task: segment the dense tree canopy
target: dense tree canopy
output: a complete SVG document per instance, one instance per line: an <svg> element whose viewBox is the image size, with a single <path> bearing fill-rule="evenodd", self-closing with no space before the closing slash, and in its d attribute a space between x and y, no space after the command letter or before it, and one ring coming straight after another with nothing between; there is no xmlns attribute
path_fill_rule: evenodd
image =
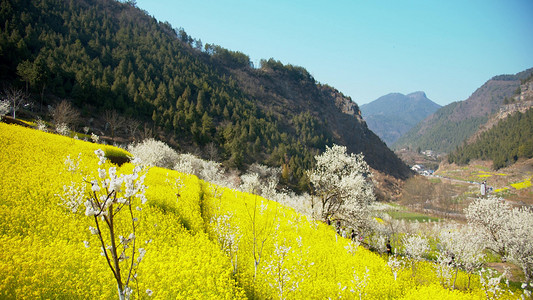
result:
<svg viewBox="0 0 533 300"><path fill-rule="evenodd" d="M497 169L513 163L519 158L529 158L533 157L533 109L529 109L524 113L518 112L504 120L500 121L498 125L485 132L473 143L464 145L448 156L448 161L461 164L465 164L474 159L493 160L493 167Z"/></svg>

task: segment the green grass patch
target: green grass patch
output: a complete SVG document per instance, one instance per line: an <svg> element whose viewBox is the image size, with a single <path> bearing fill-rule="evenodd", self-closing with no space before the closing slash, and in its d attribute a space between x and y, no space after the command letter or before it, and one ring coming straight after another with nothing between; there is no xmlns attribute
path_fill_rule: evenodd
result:
<svg viewBox="0 0 533 300"><path fill-rule="evenodd" d="M488 167L480 165L474 165L473 168L481 170L487 172L491 171L490 170ZM469 169L467 165L466 170L468 170Z"/></svg>
<svg viewBox="0 0 533 300"><path fill-rule="evenodd" d="M107 145L102 148L104 148L105 156L113 163L118 165L122 165L124 163L129 162L132 156L130 153L123 149L116 147Z"/></svg>
<svg viewBox="0 0 533 300"><path fill-rule="evenodd" d="M419 213L406 211L391 211L387 212L392 218L397 219L403 219L412 222L418 221L419 222L424 222L433 221L431 222L439 221L439 218L434 217Z"/></svg>
<svg viewBox="0 0 533 300"><path fill-rule="evenodd" d="M439 178L430 177L429 179L428 177L428 181L432 183L441 183L441 179Z"/></svg>
<svg viewBox="0 0 533 300"><path fill-rule="evenodd" d="M81 140L85 140L85 139L89 141L91 140L91 135L86 134L74 131L71 131L70 136L71 138L75 138L73 137L77 136L77 138Z"/></svg>

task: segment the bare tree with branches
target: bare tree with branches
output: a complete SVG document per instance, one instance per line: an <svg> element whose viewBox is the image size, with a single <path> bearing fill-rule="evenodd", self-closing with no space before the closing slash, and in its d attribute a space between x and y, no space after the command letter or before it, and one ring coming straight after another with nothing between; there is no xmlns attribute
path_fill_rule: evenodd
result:
<svg viewBox="0 0 533 300"><path fill-rule="evenodd" d="M77 109L73 107L70 101L66 100L62 100L57 106L53 108L51 112L53 123L57 126L61 124L64 124L68 126L78 123L80 116L80 114Z"/></svg>
<svg viewBox="0 0 533 300"><path fill-rule="evenodd" d="M144 125L143 131L141 133L141 140L145 140L148 139L156 137L152 129L146 122Z"/></svg>
<svg viewBox="0 0 533 300"><path fill-rule="evenodd" d="M141 124L141 122L133 118L130 118L125 120L125 126L127 133L134 142L135 142L137 133Z"/></svg>
<svg viewBox="0 0 533 300"><path fill-rule="evenodd" d="M4 89L4 91L2 95L2 99L3 101L7 101L9 104L10 110L12 111L12 115L13 119L16 119L16 113L23 105L28 104L28 99L29 97L27 93L26 93L21 89L17 89L13 87L9 87Z"/></svg>
<svg viewBox="0 0 533 300"><path fill-rule="evenodd" d="M121 129L125 127L126 120L123 116L119 115L115 110L112 111L106 111L104 117L105 120L107 124L105 125L109 126L109 130L111 131L111 137L114 142L116 132Z"/></svg>

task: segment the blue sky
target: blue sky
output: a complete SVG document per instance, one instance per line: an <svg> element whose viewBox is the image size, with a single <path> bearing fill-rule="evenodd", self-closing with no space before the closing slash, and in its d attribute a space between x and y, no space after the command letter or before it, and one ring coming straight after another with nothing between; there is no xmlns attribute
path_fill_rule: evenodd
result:
<svg viewBox="0 0 533 300"><path fill-rule="evenodd" d="M305 67L319 82L333 86L359 104L367 103L391 92L408 93L416 91L424 91L430 99L442 105L467 99L476 89L493 76L503 74L513 74L533 67L533 0L459 0L438 1L430 0L411 1L333 0L328 1L300 0L188 0L137 0L137 6L146 11L160 21L167 21L175 28L182 27L193 38L247 54L256 65L260 59L273 58L287 64Z"/></svg>

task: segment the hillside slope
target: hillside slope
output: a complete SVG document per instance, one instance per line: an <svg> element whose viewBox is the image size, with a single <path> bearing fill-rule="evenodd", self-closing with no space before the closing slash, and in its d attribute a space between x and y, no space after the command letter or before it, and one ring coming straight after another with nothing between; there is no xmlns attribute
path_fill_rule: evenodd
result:
<svg viewBox="0 0 533 300"><path fill-rule="evenodd" d="M425 119L414 127L393 145L394 149L399 149L407 147L414 149L418 148L425 149L430 149L439 152L449 152L453 150L478 130L479 126L485 123L492 114L496 113L504 102L506 98L511 98L520 86L521 80L526 78L533 72L533 68L513 75L505 75L495 76L478 89L466 100L452 103L443 107Z"/></svg>
<svg viewBox="0 0 533 300"><path fill-rule="evenodd" d="M381 97L367 104L361 106L362 115L370 129L380 137L387 145L391 145L399 138L411 128L441 107L441 106L428 99L424 92L416 92L406 95L398 93L392 93Z"/></svg>
<svg viewBox="0 0 533 300"><path fill-rule="evenodd" d="M131 285L136 295L143 299L148 295L155 299L280 299L323 299L331 297L353 298L362 294L373 299L398 299L410 295L410 300L425 297L436 299L477 299L483 295L479 283L473 283L469 292L451 291L441 286L433 265L427 262L418 262L416 275L409 265L392 270L384 258L337 235L333 227L312 220L274 202L252 195L214 186L195 177L170 170L153 167L146 172L146 202L132 212L138 217L134 239L138 241L137 246L146 250L143 261L134 269L138 276ZM119 167L109 162L101 165L93 152L101 148L107 153L127 154L123 150L12 125L0 124L0 146L10 147L0 151L0 201L0 299L39 298L82 298L117 299L117 288L113 276L103 256L98 238L89 230L96 218L86 217L84 204L79 202L80 210L74 211L57 196L70 191L63 186L84 182L83 178L101 178L100 167L108 174L116 167L116 174L130 174L133 168L129 162ZM131 217L116 212L117 234L128 236ZM469 276L461 271L457 282L466 287ZM365 277L364 291L357 279ZM71 173L64 162L68 156L70 160ZM257 252L257 241L261 240L261 252ZM123 247L128 257L132 248ZM87 198L91 192L90 182L87 186Z"/></svg>
<svg viewBox="0 0 533 300"><path fill-rule="evenodd" d="M372 168L396 178L410 177L410 170L367 127L360 117L358 106L333 88L317 83L304 68L281 64L274 60L262 61L259 69L252 68L248 55L201 42L187 35L185 31L173 29L170 24L159 22L134 6L134 2L122 3L110 0L36 1L23 0L16 2L5 2L5 6L0 12L0 71L0 80L31 92L35 103L34 112L49 120L45 107L56 105L60 99L69 99L83 113L81 122L70 126L86 126L98 135L119 136L130 141L135 130L143 130L143 137L154 135L182 151L202 152L211 159L222 161L227 167L243 169L249 164L256 162L284 168L282 182L298 191L309 189L304 174L312 166L313 156L324 150L325 145L338 144L346 145L350 152L363 152ZM128 131L123 128L112 130L103 116L114 109L127 118L141 121L141 125Z"/></svg>
<svg viewBox="0 0 533 300"><path fill-rule="evenodd" d="M469 138L467 142L469 144L473 142L478 138L480 134L490 129L501 121L512 115L517 112L525 113L529 109L533 106L533 72L527 79L521 80L522 84L521 84L519 89L512 98L506 98L504 102L500 107L498 112L492 115L488 121L480 127L478 131Z"/></svg>
<svg viewBox="0 0 533 300"><path fill-rule="evenodd" d="M530 78L520 86L520 92L511 99L507 99L507 104L501 106L499 112L493 115L487 123L482 126L467 142L453 152L449 154L448 161L466 165L469 161L477 159L488 160L493 161L493 168L498 169L513 164L520 158L528 159L533 157L533 78Z"/></svg>

